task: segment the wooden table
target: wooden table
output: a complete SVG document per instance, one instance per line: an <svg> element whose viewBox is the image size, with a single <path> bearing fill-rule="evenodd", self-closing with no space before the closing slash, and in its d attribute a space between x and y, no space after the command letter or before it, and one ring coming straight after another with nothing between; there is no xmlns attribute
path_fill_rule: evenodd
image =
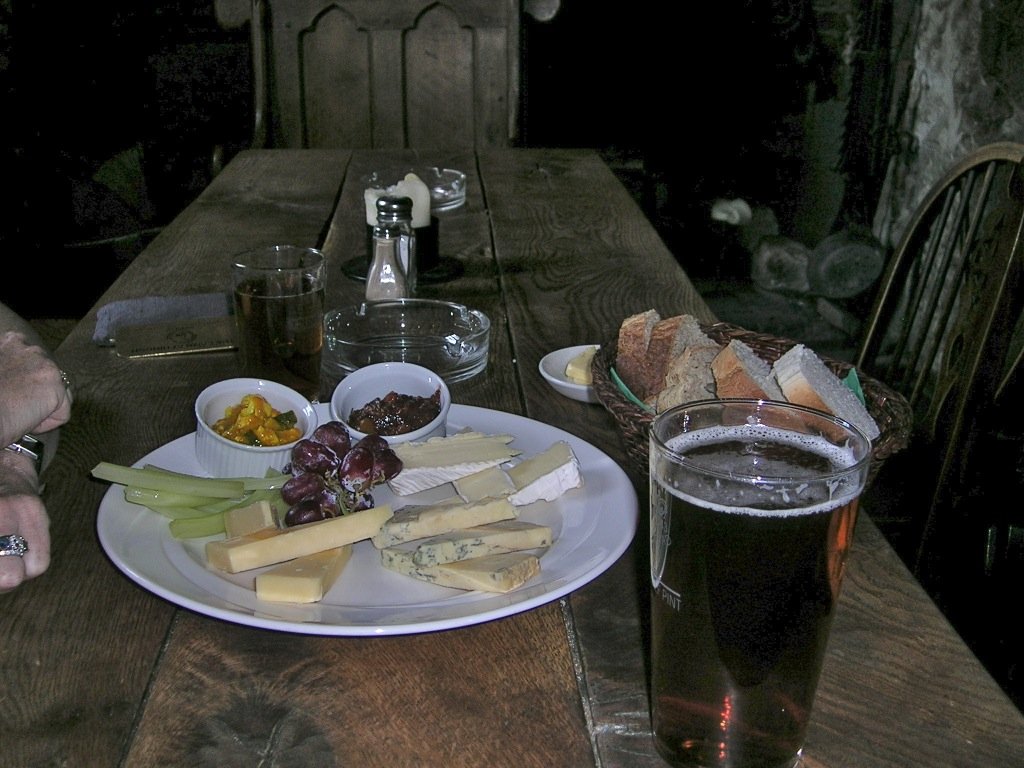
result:
<svg viewBox="0 0 1024 768"><path fill-rule="evenodd" d="M358 299L362 285L341 276L337 265L364 252L360 175L397 158L364 151L244 151L131 265L56 352L76 383L75 411L47 477L46 499L53 518L54 564L45 576L0 599L0 765L140 766L298 765L633 766L660 765L650 738L644 664L646 596L644 516L633 546L609 571L567 597L501 620L442 632L378 638L326 637L268 631L217 620L179 607L131 583L107 558L96 539L96 510L108 486L88 476L97 461L129 463L194 428L190 406L201 387L236 373L231 352L130 361L92 343L97 307L117 299L221 290L231 254L264 243L322 244L334 268L327 301L332 307ZM456 281L424 288L423 295L455 298L483 310L494 320L487 372L451 388L456 402L517 413L564 429L595 445L627 468L645 510L646 478L629 465L611 417L602 408L557 397L536 372L541 355L560 346L611 339L624 315L654 306L664 314L689 311L711 321L711 313L630 196L596 155L585 151L502 150L423 159L469 171L467 206L442 216L441 248L466 268ZM1024 763L1024 720L911 577L868 518L863 517L833 633L805 751L807 766L1010 766Z"/></svg>

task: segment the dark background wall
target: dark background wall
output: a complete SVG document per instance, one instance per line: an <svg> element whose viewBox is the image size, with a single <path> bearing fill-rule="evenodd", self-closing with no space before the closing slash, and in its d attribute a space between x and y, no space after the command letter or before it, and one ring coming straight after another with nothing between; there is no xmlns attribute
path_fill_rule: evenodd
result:
<svg viewBox="0 0 1024 768"><path fill-rule="evenodd" d="M71 315L84 311L162 223L170 219L209 182L216 147L226 160L249 140L250 80L247 29L227 31L217 26L211 0L112 0L62 5L60 12L39 0L0 2L0 32L7 55L1 62L4 111L20 118L5 121L3 149L8 176L18 181L5 186L0 211L0 240L18 247L57 255L75 271L87 264L92 284L83 284L80 301L60 308ZM704 10L665 0L644 3L643 13L613 12L585 0L564 0L555 19L542 23L523 15L522 144L601 148L670 236L707 217L707 200L718 195L741 195L773 204L785 219L793 210L791 190L800 175L802 116L809 100L834 92L835 54L822 45L810 2L760 3L724 0ZM702 45L688 43L698 30Z"/></svg>
<svg viewBox="0 0 1024 768"><path fill-rule="evenodd" d="M585 0L562 0L555 18L545 22L523 16L522 144L593 147L605 154L692 275L747 274L750 262L732 231L710 221L710 206L716 198L740 197L774 212L780 232L812 247L834 229L869 225L881 198L888 217L874 228L884 240L893 236L919 191L963 150L993 138L1024 138L1024 75L1018 65L1023 47L1019 0L954 4L931 0L724 0L700 5L659 0L615 8ZM54 303L6 285L0 297L26 312L79 316L154 234L208 183L216 166L248 143L251 108L248 30L218 27L211 0L110 0L56 5L38 0L0 0L0 150L7 183L0 186L0 246L6 252L41 254L57 260L64 274L76 273L77 301Z"/></svg>

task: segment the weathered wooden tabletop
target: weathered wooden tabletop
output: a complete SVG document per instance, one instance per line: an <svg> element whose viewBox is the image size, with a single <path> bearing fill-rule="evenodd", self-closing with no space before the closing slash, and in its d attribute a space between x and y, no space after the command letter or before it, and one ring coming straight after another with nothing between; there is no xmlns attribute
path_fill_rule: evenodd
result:
<svg viewBox="0 0 1024 768"><path fill-rule="evenodd" d="M465 268L456 280L422 287L423 296L456 299L487 312L493 322L489 363L485 373L452 387L454 402L516 413L564 429L596 446L626 468L640 498L640 527L631 549L603 575L567 597L509 617L462 628L389 637L334 637L270 631L216 619L181 607L136 585L109 560L96 537L96 511L109 485L90 479L89 471L99 460L128 464L194 428L191 402L204 385L237 374L232 352L130 360L91 342L98 307L118 299L223 290L230 256L253 245L284 242L323 246L329 258L329 307L359 300L362 285L341 275L340 264L365 253L361 175L402 158L366 151L279 150L243 153L133 262L56 352L77 386L74 414L47 475L46 501L52 514L53 564L46 575L0 598L0 766L397 766L660 766L650 736L645 678L645 476L629 464L612 418L601 408L556 396L536 372L540 357L557 347L612 339L623 316L648 308L714 318L625 188L592 151L504 150L419 159L468 171L470 192L465 207L441 215L441 252ZM1020 765L1024 760L1024 719L934 607L866 516L862 516L804 755L807 766Z"/></svg>

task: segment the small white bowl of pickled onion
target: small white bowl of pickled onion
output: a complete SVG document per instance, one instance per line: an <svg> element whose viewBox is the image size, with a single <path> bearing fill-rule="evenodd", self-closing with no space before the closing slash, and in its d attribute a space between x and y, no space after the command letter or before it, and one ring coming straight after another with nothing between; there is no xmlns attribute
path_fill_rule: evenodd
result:
<svg viewBox="0 0 1024 768"><path fill-rule="evenodd" d="M213 477L264 477L268 470L282 471L289 462L292 448L298 440L310 437L319 423L311 402L298 392L277 382L256 378L233 378L214 383L203 390L195 400L196 432L195 448L198 461L205 471ZM224 436L215 429L217 422L227 417L238 423L239 414L233 413L248 395L254 395L263 400L273 411L268 415L292 412L295 418L294 431L281 432L272 428L280 425L263 421L265 443L250 444L251 436L239 435L240 442Z"/></svg>

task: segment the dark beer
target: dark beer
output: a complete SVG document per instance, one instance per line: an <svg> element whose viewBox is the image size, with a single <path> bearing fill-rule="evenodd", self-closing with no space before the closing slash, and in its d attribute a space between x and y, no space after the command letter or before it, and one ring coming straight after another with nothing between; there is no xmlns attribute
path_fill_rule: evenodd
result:
<svg viewBox="0 0 1024 768"><path fill-rule="evenodd" d="M323 345L324 288L314 289L304 286L303 291L287 295L267 295L266 287L257 279L241 282L234 290L235 313L239 346L246 375L269 379L293 388L314 401L319 398L321 353Z"/></svg>
<svg viewBox="0 0 1024 768"><path fill-rule="evenodd" d="M675 766L777 767L791 765L801 750L855 521L862 474L842 475L855 461L852 453L825 440L776 429L751 428L746 426L699 430L672 438L665 447L686 458L686 468L652 454L651 518L653 721L658 751ZM733 480L737 474L796 479L784 484Z"/></svg>

